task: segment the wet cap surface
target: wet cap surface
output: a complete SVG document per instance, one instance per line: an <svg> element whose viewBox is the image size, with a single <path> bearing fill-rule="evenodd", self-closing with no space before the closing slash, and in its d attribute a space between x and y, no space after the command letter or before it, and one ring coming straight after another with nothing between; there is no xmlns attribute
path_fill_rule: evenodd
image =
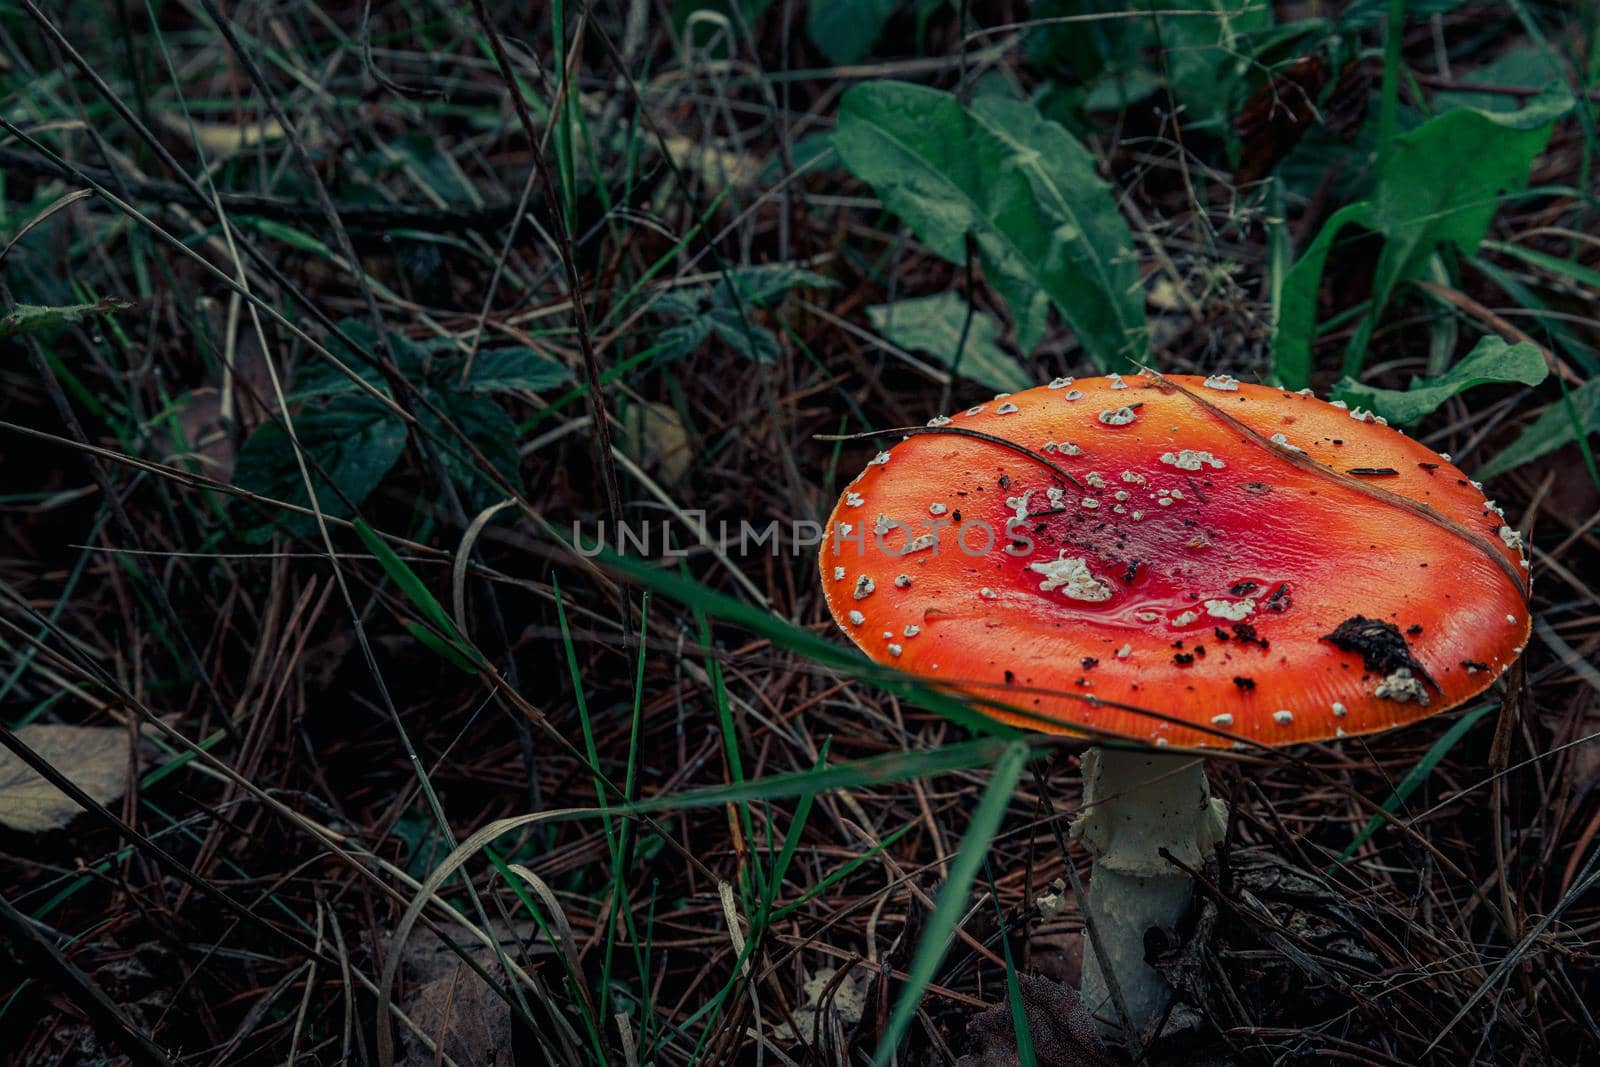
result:
<svg viewBox="0 0 1600 1067"><path fill-rule="evenodd" d="M1277 745L1382 731L1451 708L1483 690L1519 656L1529 633L1520 542L1482 491L1444 458L1371 417L1311 397L1227 378L1128 376L1056 381L932 421L941 432L916 434L877 456L845 491L829 520L820 558L823 589L840 628L874 660L1027 712L1023 717L977 706L1015 725L1070 734L1078 724L1160 744L1225 747L1236 737ZM1126 703L1177 719L1178 723L1098 702ZM951 430L989 435L1013 446L956 434Z"/></svg>

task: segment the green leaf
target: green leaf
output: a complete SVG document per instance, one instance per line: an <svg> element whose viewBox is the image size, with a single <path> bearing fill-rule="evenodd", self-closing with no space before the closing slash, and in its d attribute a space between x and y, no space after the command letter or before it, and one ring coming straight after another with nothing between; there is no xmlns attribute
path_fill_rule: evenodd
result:
<svg viewBox="0 0 1600 1067"><path fill-rule="evenodd" d="M488 396L460 392L448 393L430 389L427 394L443 415L458 428L508 481L520 488L520 458L517 448L518 435L515 423L496 400ZM451 479L464 490L469 499L469 510L478 510L503 497L504 493L482 470L477 460L430 410L420 409L416 412L419 425L434 436L434 447Z"/></svg>
<svg viewBox="0 0 1600 1067"><path fill-rule="evenodd" d="M874 188L887 207L906 222L934 253L953 263L964 263L969 234L988 280L1008 305L1022 351L1031 352L1044 333L1049 305L1054 304L1074 330L1087 353L1102 367L1120 367L1146 351L1143 297L1131 235L1088 151L1061 126L1044 118L1033 105L991 96L977 99L969 110L950 94L918 86L889 81L855 86L843 96L834 144L847 168Z"/></svg>
<svg viewBox="0 0 1600 1067"><path fill-rule="evenodd" d="M1433 379L1414 378L1406 391L1375 388L1345 377L1334 389L1335 397L1351 405L1366 407L1394 424L1407 425L1432 412L1450 398L1470 388L1485 384L1516 383L1531 386L1541 383L1549 371L1539 347L1524 341L1511 346L1499 337L1483 337L1469 354L1443 374Z"/></svg>
<svg viewBox="0 0 1600 1067"><path fill-rule="evenodd" d="M330 516L345 517L371 493L403 453L407 434L403 423L375 400L364 396L342 396L323 407L305 407L293 420L296 436L308 458L307 465L321 509ZM306 507L311 507L291 440L278 423L264 423L241 447L232 478L235 485L250 492ZM313 516L285 512L276 515L275 522L289 533L302 537L316 529ZM270 524L245 531L246 539L264 541L271 531Z"/></svg>
<svg viewBox="0 0 1600 1067"><path fill-rule="evenodd" d="M1025 47L1029 59L1038 69L1067 68L1084 85L1103 83L1101 76L1106 71L1128 73L1148 66L1140 50L1151 43L1150 20L1114 17L1127 8L1123 0L1031 0L1027 13L1038 23L1028 34ZM1095 15L1110 15L1106 18L1082 18ZM1074 21L1050 21L1056 19L1078 19Z"/></svg>
<svg viewBox="0 0 1600 1067"><path fill-rule="evenodd" d="M105 298L95 302L66 306L45 306L26 304L15 304L0 320L0 338L34 332L61 325L79 322L84 316L107 314L131 308L133 303L117 298Z"/></svg>
<svg viewBox="0 0 1600 1067"><path fill-rule="evenodd" d="M679 321L659 335L667 359L683 356L699 348L713 333L735 351L757 363L770 364L777 359L781 349L773 331L753 322L752 311L773 309L792 288L834 288L835 281L805 269L780 264L730 270L709 289L667 292L656 298L654 310Z"/></svg>
<svg viewBox="0 0 1600 1067"><path fill-rule="evenodd" d="M657 340L662 353L661 357L664 361L678 358L689 354L699 349L710 336L711 328L710 317L696 314L694 317L682 319L661 332Z"/></svg>
<svg viewBox="0 0 1600 1067"><path fill-rule="evenodd" d="M1292 265L1283 281L1280 314L1276 324L1273 348L1273 374L1281 385L1291 390L1309 386L1312 367L1311 345L1315 334L1318 293L1326 260L1334 242L1341 230L1350 224L1370 225L1371 205L1365 200L1343 207L1327 220L1304 255Z"/></svg>
<svg viewBox="0 0 1600 1067"><path fill-rule="evenodd" d="M386 378L376 363L382 353L376 332L368 321L361 319L344 319L337 324L339 332L329 337L326 343L327 350L361 379L376 389L387 393ZM317 355L311 355L296 371L291 400L356 393L361 391L356 382L331 362ZM427 352L400 334L391 331L387 334L401 374L409 378L420 378L426 363Z"/></svg>
<svg viewBox="0 0 1600 1067"><path fill-rule="evenodd" d="M1548 408L1512 444L1477 471L1473 475L1478 481L1486 480L1545 455L1579 439L1600 432L1600 379L1594 379L1582 385Z"/></svg>
<svg viewBox="0 0 1600 1067"><path fill-rule="evenodd" d="M973 881L983 863L1029 755L1027 745L1013 741L997 763L993 775L973 814L968 828L950 863L949 872L926 922L889 1021L874 1055L874 1067L881 1067L891 1062L927 987L931 985L962 917Z"/></svg>
<svg viewBox="0 0 1600 1067"><path fill-rule="evenodd" d="M706 325L730 348L754 362L765 365L774 362L781 353L777 339L769 329L750 323L748 314L742 314L737 308L715 307L705 315Z"/></svg>
<svg viewBox="0 0 1600 1067"><path fill-rule="evenodd" d="M1170 87L1187 114L1190 128L1221 128L1233 114L1233 102L1241 94L1244 77L1251 72L1254 60L1239 38L1270 28L1273 14L1268 0L1205 0L1193 6L1215 11L1215 18L1192 16L1157 17Z"/></svg>
<svg viewBox="0 0 1600 1067"><path fill-rule="evenodd" d="M1345 10L1339 19L1339 27L1346 32L1374 28L1386 20L1390 0L1355 0ZM1461 6L1464 0L1407 0L1406 13L1414 21L1427 19L1437 14L1445 14Z"/></svg>
<svg viewBox="0 0 1600 1067"><path fill-rule="evenodd" d="M1552 93L1513 113L1496 113L1458 107L1395 139L1389 163L1371 198L1348 205L1329 218L1304 256L1293 265L1285 281L1282 308L1274 339L1274 371L1280 383L1292 389L1308 385L1318 291L1331 242L1343 227L1356 222L1386 237L1375 275L1372 301L1344 356L1344 374L1354 377L1360 370L1371 331L1397 286L1420 275L1438 245L1451 244L1467 255L1476 251L1504 195L1525 188L1532 162L1548 141L1555 119L1571 108L1571 99Z"/></svg>
<svg viewBox="0 0 1600 1067"><path fill-rule="evenodd" d="M412 620L403 620L403 625L426 644L438 651L464 670L472 671L480 660L475 650L462 636L442 606L412 569L365 520L357 518L353 524L356 533L403 595L419 612L425 625Z"/></svg>
<svg viewBox="0 0 1600 1067"><path fill-rule="evenodd" d="M1372 200L1372 225L1387 236L1375 273L1373 303L1345 353L1344 374L1352 375L1359 371L1370 335L1397 285L1420 276L1437 245L1449 243L1467 255L1474 253L1485 235L1504 194L1525 189L1532 163L1548 141L1556 118L1570 110L1571 99L1555 93L1538 99L1519 111L1506 113L1460 108L1441 114L1411 132L1396 138L1387 172L1381 176Z"/></svg>
<svg viewBox="0 0 1600 1067"><path fill-rule="evenodd" d="M1000 323L987 312L970 309L967 301L953 291L940 294L871 306L866 310L874 329L903 349L927 352L943 365L980 384L1003 392L1020 391L1036 384L1019 362L999 348ZM971 320L963 344L962 335L970 310Z"/></svg>
<svg viewBox="0 0 1600 1067"><path fill-rule="evenodd" d="M1451 726L1407 773L1381 805L1383 812L1393 815L1416 788L1422 784L1465 733L1497 705L1484 704L1466 713ZM1384 816L1374 815L1341 854L1334 866L1344 863L1387 821Z"/></svg>
<svg viewBox="0 0 1600 1067"><path fill-rule="evenodd" d="M753 305L764 309L776 306L789 291L799 288L836 288L838 283L831 279L807 269L781 264L775 264L729 270L717 283L713 290L713 300L719 306L730 308ZM739 300L733 299L735 290Z"/></svg>
<svg viewBox="0 0 1600 1067"><path fill-rule="evenodd" d="M1454 72L1456 78L1467 84L1503 86L1540 89L1565 81L1567 75L1557 53L1545 46L1530 44L1509 49L1488 63L1466 71L1456 68ZM1435 94L1434 105L1436 110L1458 107L1474 107L1486 111L1511 111L1518 107L1518 98L1513 94L1464 91L1452 91Z"/></svg>
<svg viewBox="0 0 1600 1067"><path fill-rule="evenodd" d="M889 19L901 5L900 0L815 0L810 5L807 32L811 41L833 65L853 64L867 56Z"/></svg>
<svg viewBox="0 0 1600 1067"><path fill-rule="evenodd" d="M573 371L564 364L526 347L480 350L473 359L471 369L462 388L475 393L538 392L569 383L573 380Z"/></svg>

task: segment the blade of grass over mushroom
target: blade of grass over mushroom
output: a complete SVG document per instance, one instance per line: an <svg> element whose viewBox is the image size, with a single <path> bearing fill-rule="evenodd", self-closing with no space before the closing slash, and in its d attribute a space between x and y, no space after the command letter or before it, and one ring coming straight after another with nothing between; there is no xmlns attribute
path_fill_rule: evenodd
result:
<svg viewBox="0 0 1600 1067"><path fill-rule="evenodd" d="M874 328L903 349L928 352L942 365L982 385L1000 391L1020 391L1036 384L1021 364L999 347L1001 325L991 314L973 308L955 292L947 292L867 307L867 314ZM970 326L964 331L970 314Z"/></svg>
<svg viewBox="0 0 1600 1067"><path fill-rule="evenodd" d="M877 667L865 658L770 613L749 606L681 575L673 574L644 561L605 550L595 558L605 566L654 591L767 638L780 647L917 702L977 732L1012 737L1016 732L973 711L965 701L924 685L909 676Z"/></svg>
<svg viewBox="0 0 1600 1067"><path fill-rule="evenodd" d="M1465 734L1490 711L1496 708L1496 704L1486 703L1468 711L1445 731L1393 789L1381 806L1384 813L1392 817L1414 791L1427 779ZM1330 872L1350 859L1356 852L1387 820L1384 815L1374 815L1329 868Z"/></svg>
<svg viewBox="0 0 1600 1067"><path fill-rule="evenodd" d="M907 975L873 1058L874 1067L882 1067L894 1060L899 1043L905 1035L927 988L931 985L965 911L970 890L1003 819L1007 805L1030 755L1028 747L1018 741L1009 744L995 765L990 781L972 814L970 824L950 862L949 872L936 898L935 905L924 924L914 956L906 969Z"/></svg>
<svg viewBox="0 0 1600 1067"><path fill-rule="evenodd" d="M1042 116L1031 104L985 96L966 108L949 93L898 82L880 82L854 87L844 95L834 144L847 168L874 188L884 202L939 256L956 265L965 262L967 235L974 237L985 276L1007 303L1022 351L1031 352L1045 333L1048 307L1053 304L1072 327L1085 350L1102 368L1119 369L1146 350L1143 298L1130 231L1088 151L1062 127Z"/></svg>
<svg viewBox="0 0 1600 1067"><path fill-rule="evenodd" d="M1549 373L1542 350L1527 341L1509 345L1500 337L1488 336L1481 339L1470 353L1443 374L1431 379L1413 378L1407 391L1383 389L1344 378L1334 388L1332 397L1367 408L1396 424L1408 425L1431 413L1450 398L1477 386L1489 384L1517 384L1532 386L1540 384Z"/></svg>
<svg viewBox="0 0 1600 1067"><path fill-rule="evenodd" d="M1160 380L1229 425L1240 434L1281 461L1315 473L1329 481L1351 488L1363 494L1420 517L1466 541L1498 567L1526 595L1528 579L1521 575L1489 539L1423 503L1384 489L1367 479L1357 478L1308 458L1302 453L1279 449L1254 429L1244 424L1218 405L1166 377L1146 369Z"/></svg>

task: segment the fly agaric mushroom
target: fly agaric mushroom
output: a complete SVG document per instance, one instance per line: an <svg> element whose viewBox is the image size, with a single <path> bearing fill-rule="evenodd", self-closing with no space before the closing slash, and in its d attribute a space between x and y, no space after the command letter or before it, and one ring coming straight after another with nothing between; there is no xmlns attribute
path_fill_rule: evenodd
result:
<svg viewBox="0 0 1600 1067"><path fill-rule="evenodd" d="M1089 749L1083 759L1085 809L1072 828L1095 856L1088 895L1095 942L1084 951L1083 998L1096 1014L1114 1018L1104 967L1111 969L1133 1025L1141 1027L1165 1007L1171 991L1144 959L1146 930L1172 931L1191 899L1191 880L1161 852L1190 868L1201 865L1223 833L1225 807L1210 795L1200 758L1161 747L1277 746L1385 731L1456 706L1487 688L1521 653L1530 629L1521 541L1492 501L1447 459L1358 409L1220 375L1204 378L1148 374L1056 381L930 422L873 460L848 488L830 517L820 561L826 600L841 628L869 657L980 701L980 711L1015 726L1126 743Z"/></svg>

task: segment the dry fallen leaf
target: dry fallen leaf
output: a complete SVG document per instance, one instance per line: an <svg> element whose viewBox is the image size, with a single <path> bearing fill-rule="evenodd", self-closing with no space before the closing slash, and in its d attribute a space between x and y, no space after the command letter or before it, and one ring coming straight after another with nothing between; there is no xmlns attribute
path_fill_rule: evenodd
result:
<svg viewBox="0 0 1600 1067"><path fill-rule="evenodd" d="M1042 1067L1110 1067L1111 1063L1093 1020L1074 989L1051 980L1029 975L1018 975L1018 984L1037 1063ZM958 1067L999 1067L1017 1063L1019 1054L1014 1020L1009 1002L1002 1002L970 1018L967 1027L969 1050L958 1062Z"/></svg>
<svg viewBox="0 0 1600 1067"><path fill-rule="evenodd" d="M462 964L451 973L421 986L406 1002L407 1015L434 1041L443 1043L445 1054L464 1067L496 1067L513 1063L511 1015L509 1009L478 975ZM407 1030L406 1037L411 1050L410 1063L433 1063L433 1054Z"/></svg>
<svg viewBox="0 0 1600 1067"><path fill-rule="evenodd" d="M802 984L803 1003L793 1009L792 1016L800 1031L800 1038L812 1045L821 1042L825 1031L818 1026L826 1026L825 1017L830 1011L846 1031L859 1023L865 1011L865 982L850 974L836 981L836 968L823 966ZM791 1042L797 1037L789 1024L785 1021L774 1028L774 1037Z"/></svg>
<svg viewBox="0 0 1600 1067"><path fill-rule="evenodd" d="M727 186L748 187L760 179L763 162L753 156L718 148L682 136L668 135L662 143L667 153L677 167L699 173L711 191L719 192Z"/></svg>
<svg viewBox="0 0 1600 1067"><path fill-rule="evenodd" d="M282 140L285 130L274 118L263 121L237 124L193 122L193 135L205 151L213 155L231 156L246 148ZM190 136L190 123L181 115L169 111L158 114L160 123L173 133L186 138Z"/></svg>
<svg viewBox="0 0 1600 1067"><path fill-rule="evenodd" d="M653 468L665 484L675 484L686 474L693 458L685 428L675 409L667 404L646 402L635 406L628 414L628 435L632 451L648 468Z"/></svg>
<svg viewBox="0 0 1600 1067"><path fill-rule="evenodd" d="M445 1054L463 1067L500 1067L514 1063L511 1010L474 970L470 969L434 935L421 931L405 947L405 966L408 977L417 984L404 999L403 1010L434 1042L443 1042ZM502 950L520 958L535 931L532 922L522 922L510 930L497 922L492 924ZM432 1064L436 1056L408 1027L402 1031L407 1050L406 1063ZM476 961L494 973L499 967L495 954L485 946L473 944L469 949Z"/></svg>
<svg viewBox="0 0 1600 1067"><path fill-rule="evenodd" d="M98 802L109 803L121 796L126 788L129 758L128 734L120 728L35 724L14 731L20 740ZM29 833L63 828L82 809L8 749L0 749L0 824Z"/></svg>
<svg viewBox="0 0 1600 1067"><path fill-rule="evenodd" d="M173 408L179 430L188 449L188 458L197 464L204 474L219 481L229 481L237 454L227 430L220 391L208 386L192 390L174 399Z"/></svg>

